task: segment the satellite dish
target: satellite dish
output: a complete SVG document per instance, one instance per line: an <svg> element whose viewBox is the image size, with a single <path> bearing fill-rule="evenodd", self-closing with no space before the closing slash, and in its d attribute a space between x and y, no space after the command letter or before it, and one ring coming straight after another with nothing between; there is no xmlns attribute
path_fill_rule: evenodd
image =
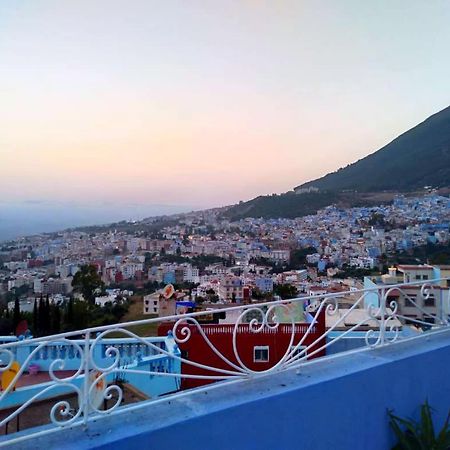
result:
<svg viewBox="0 0 450 450"><path fill-rule="evenodd" d="M20 369L20 364L16 361L14 361L9 369L5 370L2 375L1 380L1 387L3 391L7 389L13 382L18 373ZM13 386L12 385L12 390L15 390L15 385L17 381L16 379Z"/></svg>
<svg viewBox="0 0 450 450"><path fill-rule="evenodd" d="M90 386L94 385L91 391L90 398L90 407L94 409L99 409L104 399L104 392L106 388L106 382L104 377L98 381L97 380L103 373L94 370L89 372L89 384Z"/></svg>
<svg viewBox="0 0 450 450"><path fill-rule="evenodd" d="M170 299L173 295L175 292L174 286L171 284L167 284L169 285L166 285L162 292L163 297L166 299Z"/></svg>

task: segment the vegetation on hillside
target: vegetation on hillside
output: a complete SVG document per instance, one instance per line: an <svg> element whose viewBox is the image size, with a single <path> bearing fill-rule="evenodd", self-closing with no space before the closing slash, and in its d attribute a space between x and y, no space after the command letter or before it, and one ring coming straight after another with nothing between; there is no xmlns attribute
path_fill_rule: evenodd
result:
<svg viewBox="0 0 450 450"><path fill-rule="evenodd" d="M426 263L438 265L450 265L450 243L445 245L428 243L426 245L415 247L411 250L397 253L389 256L388 261L389 265L406 264L424 264Z"/></svg>
<svg viewBox="0 0 450 450"><path fill-rule="evenodd" d="M63 305L51 303L48 296L45 298L41 297L34 300L34 307L32 312L20 312L19 301L16 297L14 310L12 312L5 308L0 312L0 335L16 335L17 327L21 321L26 320L29 328L33 336L37 337L55 334L62 332L78 330L90 327L102 326L117 323L127 313L129 306L129 301L120 298L115 304L109 303L102 307L83 301L71 299Z"/></svg>
<svg viewBox="0 0 450 450"><path fill-rule="evenodd" d="M398 137L384 147L372 154L346 167L315 180L305 183L301 187L316 187L322 190L333 191L355 190L361 192L390 190L406 192L427 186L438 187L445 187L449 185L450 173L450 108L449 106Z"/></svg>
<svg viewBox="0 0 450 450"><path fill-rule="evenodd" d="M100 275L97 272L97 268L93 265L82 265L79 271L74 275L72 282L72 286L75 292L81 293L86 301L92 304L94 303L96 294L99 295L104 291L105 285L101 279Z"/></svg>
<svg viewBox="0 0 450 450"><path fill-rule="evenodd" d="M263 218L294 218L316 213L320 209L338 201L339 197L336 193L322 192L320 193L314 193L299 195L292 193L288 193L279 195L261 196L249 201L240 203L231 207L224 212L222 216L233 220L237 220L248 217Z"/></svg>

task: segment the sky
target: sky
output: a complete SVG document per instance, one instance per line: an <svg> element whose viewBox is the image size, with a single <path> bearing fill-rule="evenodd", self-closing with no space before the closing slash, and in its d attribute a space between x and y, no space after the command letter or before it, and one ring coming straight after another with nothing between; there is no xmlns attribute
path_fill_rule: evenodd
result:
<svg viewBox="0 0 450 450"><path fill-rule="evenodd" d="M382 0L315 0L163 1L141 0L0 0L0 193L3 204L37 204L99 206L160 205L177 209L223 206L264 194L279 193L344 166L380 148L401 133L450 104L450 1Z"/></svg>

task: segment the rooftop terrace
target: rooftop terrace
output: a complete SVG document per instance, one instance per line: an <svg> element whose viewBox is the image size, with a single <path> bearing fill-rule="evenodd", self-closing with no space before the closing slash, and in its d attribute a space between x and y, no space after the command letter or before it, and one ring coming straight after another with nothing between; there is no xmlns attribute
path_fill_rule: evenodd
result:
<svg viewBox="0 0 450 450"><path fill-rule="evenodd" d="M63 359L55 359L49 368L52 388L66 387L73 393L71 401L54 398L50 424L2 436L0 445L18 449L31 448L134 448L150 446L154 448L215 449L241 448L370 449L390 448L395 442L388 425L387 409L392 409L400 416L417 416L421 404L428 400L435 411L436 424L441 424L450 407L450 332L447 304L439 309L439 317L422 310L426 320L415 320L414 326L422 323L421 333L414 335L400 333L398 324L405 328L409 326L397 312L395 301L388 301L388 290L377 288L352 291L358 295L348 314L361 307L369 294L378 296L378 307L371 306L360 322L344 331L338 331L339 321L307 347L303 340L289 345L280 360L270 369L256 371L246 366L240 356L250 349L239 348L240 323L250 313L249 329L264 336L267 329L292 327L292 337L296 328L296 322L277 323L277 307L288 313L292 304L302 303L313 317L304 336L312 329L319 314L336 315L339 299L348 293L336 293L269 303L235 306L229 309L241 312L235 330L225 334L232 340L235 358L225 358L229 368L207 366L180 353L178 346L191 338L190 327L195 326L206 341L212 345L201 321L202 313L170 317L175 323L163 347L134 335L127 329L136 323L82 330L86 339L77 341L80 367L74 374L62 379L56 376L56 369L64 369ZM150 386L154 379L176 380L191 376L180 372L179 363L207 368L211 374L199 377L216 383L186 391L168 390L122 404L125 388L116 375L125 376L131 386ZM19 342L8 342L0 346L0 354L7 365L2 372L11 367L13 355L23 346L34 346L27 360L23 361L17 379L23 375L29 362L45 347L73 343L66 334ZM126 365L121 363L124 350L104 343L110 333L118 333L152 350L151 358L162 357L171 362L161 366L140 365L146 359L135 352ZM329 349L355 333L365 347L311 360L312 354ZM36 401L37 397L28 400L0 423L14 425L21 410ZM428 297L440 280L419 283L421 296ZM0 407L19 391L8 388L0 395ZM360 331L361 325L377 322L379 330ZM104 387L95 395L100 380L104 380ZM149 319L143 323L151 323L162 319ZM98 399L108 401L102 407ZM394 288L403 289L404 283Z"/></svg>
<svg viewBox="0 0 450 450"><path fill-rule="evenodd" d="M394 445L395 439L388 425L387 409L393 409L397 415L417 417L420 405L427 399L434 408L436 423L441 426L450 407L450 330L442 330L426 337L419 337L375 349L366 348L308 362L299 369L294 368L273 374L250 379L225 382L158 400L149 405L139 405L114 415L90 422L88 427L81 425L12 444L11 449L59 448L72 449L88 448L105 449L144 448L173 449L228 449L233 448L282 449L387 449Z"/></svg>

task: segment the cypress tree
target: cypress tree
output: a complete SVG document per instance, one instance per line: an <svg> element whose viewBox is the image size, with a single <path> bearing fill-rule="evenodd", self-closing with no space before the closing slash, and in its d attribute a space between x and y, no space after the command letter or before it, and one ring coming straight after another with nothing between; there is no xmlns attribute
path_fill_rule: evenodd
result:
<svg viewBox="0 0 450 450"><path fill-rule="evenodd" d="M73 300L74 299L70 298L68 304L66 314L66 325L70 328L72 328L74 321L74 317Z"/></svg>
<svg viewBox="0 0 450 450"><path fill-rule="evenodd" d="M32 322L33 330L33 334L34 336L38 336L38 331L39 333L38 326L39 328L38 321L38 303L36 298L34 302L33 313L33 324Z"/></svg>
<svg viewBox="0 0 450 450"><path fill-rule="evenodd" d="M52 310L52 317L51 330L52 334L56 334L60 333L60 325L61 319L60 310L58 305L53 305Z"/></svg>
<svg viewBox="0 0 450 450"><path fill-rule="evenodd" d="M44 305L44 312L45 310L44 319L44 329L45 335L47 335L51 334L51 319L50 315L51 315L50 307L49 296L47 295Z"/></svg>
<svg viewBox="0 0 450 450"><path fill-rule="evenodd" d="M43 299L42 296L41 297L38 304L38 322L39 328L38 332L40 337L41 336L45 334L44 326L45 328L45 304Z"/></svg>
<svg viewBox="0 0 450 450"><path fill-rule="evenodd" d="M21 318L20 309L20 305L18 297L16 297L15 300L14 304L13 321L13 332L16 333L16 330Z"/></svg>

